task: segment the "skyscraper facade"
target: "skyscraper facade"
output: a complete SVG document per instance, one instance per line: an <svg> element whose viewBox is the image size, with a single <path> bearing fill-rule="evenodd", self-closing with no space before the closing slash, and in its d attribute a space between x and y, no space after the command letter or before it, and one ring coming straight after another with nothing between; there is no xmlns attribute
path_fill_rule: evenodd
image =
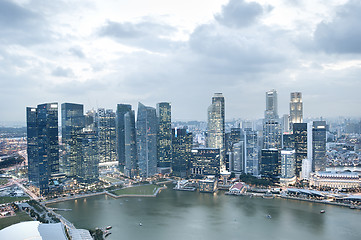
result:
<svg viewBox="0 0 361 240"><path fill-rule="evenodd" d="M266 92L266 106L265 115L265 119L277 119L279 118L278 111L278 102L277 91L274 89L271 90Z"/></svg>
<svg viewBox="0 0 361 240"><path fill-rule="evenodd" d="M293 126L294 143L295 155L295 169L296 177L298 177L299 179L302 169L302 161L308 157L307 153L307 138L307 123L294 123Z"/></svg>
<svg viewBox="0 0 361 240"><path fill-rule="evenodd" d="M138 110L136 126L137 130L137 145L138 155L139 175L146 178L155 175L157 172L157 124L156 109L151 107L146 106L140 103L138 105Z"/></svg>
<svg viewBox="0 0 361 240"><path fill-rule="evenodd" d="M132 178L137 176L138 174L137 148L136 135L135 118L135 114L133 110L131 110L124 115L124 128L125 150L125 163L124 172L127 176Z"/></svg>
<svg viewBox="0 0 361 240"><path fill-rule="evenodd" d="M272 179L276 179L280 176L281 170L281 157L280 150L276 149L262 149L261 152L260 173L262 176L267 177Z"/></svg>
<svg viewBox="0 0 361 240"><path fill-rule="evenodd" d="M281 125L279 120L278 109L277 91L273 89L274 90L267 91L266 94L266 105L265 116L263 124L263 144L262 148L265 149L273 148L280 149L282 145L281 141L282 137L281 135L282 131Z"/></svg>
<svg viewBox="0 0 361 240"><path fill-rule="evenodd" d="M98 137L97 133L94 128L88 127L83 129L79 135L79 141L81 144L81 161L78 165L78 177L80 181L87 183L93 183L99 179L99 171L98 166L99 162L98 147L97 141Z"/></svg>
<svg viewBox="0 0 361 240"><path fill-rule="evenodd" d="M215 93L212 99L212 104L208 108L208 115L207 138L207 148L216 148L220 149L220 161L221 169L225 169L224 159L225 151L225 101L222 93Z"/></svg>
<svg viewBox="0 0 361 240"><path fill-rule="evenodd" d="M37 106L37 108L27 108L27 126L30 138L29 139L28 147L29 159L29 180L39 187L40 194L47 194L49 191L49 179L51 178L51 174L55 174L59 172L59 153L58 130L58 103L45 103Z"/></svg>
<svg viewBox="0 0 361 240"><path fill-rule="evenodd" d="M98 150L100 163L111 162L117 160L116 153L116 128L115 113L110 109L105 110L104 108L99 108L96 115L96 123L98 138Z"/></svg>
<svg viewBox="0 0 361 240"><path fill-rule="evenodd" d="M162 102L157 104L156 109L157 118L158 122L157 141L157 145L158 171L160 173L171 173L172 153L172 139L171 116L171 104L167 102Z"/></svg>
<svg viewBox="0 0 361 240"><path fill-rule="evenodd" d="M217 148L199 148L195 149L192 149L191 171L191 176L196 178L200 178L209 175L213 175L218 176L220 173L220 150Z"/></svg>
<svg viewBox="0 0 361 240"><path fill-rule="evenodd" d="M244 159L243 166L242 168L244 172L249 174L256 175L259 173L259 146L258 135L257 131L247 130L249 131L244 131L244 142L245 146L244 149L245 149L244 153L245 155L243 159Z"/></svg>
<svg viewBox="0 0 361 240"><path fill-rule="evenodd" d="M27 126L27 144L28 166L28 180L36 185L40 184L39 183L39 167L38 146L38 137L37 116L37 108L29 107L26 108Z"/></svg>
<svg viewBox="0 0 361 240"><path fill-rule="evenodd" d="M281 153L281 169L280 176L283 178L291 178L295 177L295 150L282 150Z"/></svg>
<svg viewBox="0 0 361 240"><path fill-rule="evenodd" d="M245 155L245 145L243 140L233 144L233 149L230 160L230 171L235 172L242 172L244 171L243 166Z"/></svg>
<svg viewBox="0 0 361 240"><path fill-rule="evenodd" d="M190 168L192 153L191 154L193 139L192 133L188 132L188 129L182 128L172 129L172 171L173 175L179 177L184 178L189 176L190 172Z"/></svg>
<svg viewBox="0 0 361 240"><path fill-rule="evenodd" d="M117 104L116 115L116 139L117 155L117 159L120 165L125 165L125 130L124 115L129 112L131 111L131 105L127 104Z"/></svg>
<svg viewBox="0 0 361 240"><path fill-rule="evenodd" d="M295 123L303 123L303 110L302 93L300 92L292 92L290 95L290 126L292 130L292 125Z"/></svg>
<svg viewBox="0 0 361 240"><path fill-rule="evenodd" d="M65 173L68 177L76 177L80 175L79 171L79 167L81 163L82 158L81 143L79 136L82 132L85 125L84 110L82 104L66 103L61 104L62 141L62 142L65 147L65 153L63 156L63 163L64 165L63 169Z"/></svg>
<svg viewBox="0 0 361 240"><path fill-rule="evenodd" d="M312 131L312 158L313 156L312 163L312 171L325 171L326 169L326 121L315 121L313 122Z"/></svg>

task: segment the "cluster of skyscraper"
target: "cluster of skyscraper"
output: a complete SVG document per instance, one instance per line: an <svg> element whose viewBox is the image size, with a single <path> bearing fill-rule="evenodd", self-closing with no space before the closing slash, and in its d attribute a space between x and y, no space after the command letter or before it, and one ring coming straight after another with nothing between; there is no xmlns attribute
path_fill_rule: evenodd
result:
<svg viewBox="0 0 361 240"><path fill-rule="evenodd" d="M215 93L208 109L208 122L205 148L193 148L193 136L186 128L172 128L171 117L171 103L161 102L154 108L139 103L137 117L130 104L118 104L116 111L102 108L89 111L84 115L84 108L82 104L66 103L61 104L61 121L62 133L61 156L59 156L58 123L58 103L40 104L37 108L27 107L27 115L29 180L37 186L43 195L49 192L49 181L54 174L64 173L69 177L88 184L97 180L99 175L98 166L115 163L124 166L124 173L129 177L140 177L147 178L159 173L164 174L170 173L180 177L202 177L206 175L218 175L222 172L238 172L278 179L308 178L309 172L325 170L326 121L315 121L311 123L303 123L303 115L302 94L298 92L291 93L290 112L280 119L278 114L277 91L266 91L266 108L262 131L256 131L250 122L243 122L242 127L232 128L230 132L225 133L225 101L222 93Z"/></svg>
<svg viewBox="0 0 361 240"><path fill-rule="evenodd" d="M229 144L227 149L229 157L229 171L249 173L255 175L260 175L275 181L280 181L291 182L297 179L307 179L311 171L324 171L326 166L326 121L315 121L308 123L303 123L303 110L302 95L299 91L291 93L290 106L290 114L285 114L281 120L278 115L277 90L271 90L266 93L266 107L262 133L258 135L258 131L252 131L251 126L245 126L241 129L237 128L232 129L230 133L226 134Z"/></svg>

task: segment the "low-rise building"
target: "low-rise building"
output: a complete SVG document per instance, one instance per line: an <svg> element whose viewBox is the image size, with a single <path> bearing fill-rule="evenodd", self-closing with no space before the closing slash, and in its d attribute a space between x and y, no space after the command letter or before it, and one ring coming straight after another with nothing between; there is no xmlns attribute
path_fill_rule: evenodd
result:
<svg viewBox="0 0 361 240"><path fill-rule="evenodd" d="M359 173L357 172L341 172L331 171L327 171L325 172L321 172L311 173L310 180L310 184L311 186L320 187L327 187L341 189L356 188L361 187L361 178Z"/></svg>

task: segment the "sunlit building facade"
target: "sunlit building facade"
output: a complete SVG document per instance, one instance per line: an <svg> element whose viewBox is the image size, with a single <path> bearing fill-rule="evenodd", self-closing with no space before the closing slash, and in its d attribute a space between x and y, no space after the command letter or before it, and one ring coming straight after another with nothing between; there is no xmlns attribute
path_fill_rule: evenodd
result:
<svg viewBox="0 0 361 240"><path fill-rule="evenodd" d="M303 110L302 93L300 92L292 92L290 95L290 128L293 129L293 124L296 123L303 123Z"/></svg>
<svg viewBox="0 0 361 240"><path fill-rule="evenodd" d="M212 104L208 108L208 115L207 138L207 148L215 148L220 149L220 164L223 169L225 169L224 157L225 153L225 100L222 93L215 93L212 99Z"/></svg>

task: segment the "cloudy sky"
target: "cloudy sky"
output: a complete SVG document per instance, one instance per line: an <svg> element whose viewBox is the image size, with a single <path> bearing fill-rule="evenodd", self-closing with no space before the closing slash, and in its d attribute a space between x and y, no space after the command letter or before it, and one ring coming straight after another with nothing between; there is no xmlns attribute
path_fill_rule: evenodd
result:
<svg viewBox="0 0 361 240"><path fill-rule="evenodd" d="M131 103L136 110L138 101L151 106L161 101L172 102L173 120L205 120L207 108L214 92L223 92L226 100L226 118L254 119L263 117L265 106L265 92L273 88L278 91L280 115L288 113L290 92L299 91L303 92L304 112L305 117L361 116L361 2L357 0L259 0L255 1L237 0L106 0L59 0L55 1L33 0L0 0L0 122L19 121L25 122L25 107L47 102L72 102L84 104L86 109L102 107L115 109L116 103Z"/></svg>

